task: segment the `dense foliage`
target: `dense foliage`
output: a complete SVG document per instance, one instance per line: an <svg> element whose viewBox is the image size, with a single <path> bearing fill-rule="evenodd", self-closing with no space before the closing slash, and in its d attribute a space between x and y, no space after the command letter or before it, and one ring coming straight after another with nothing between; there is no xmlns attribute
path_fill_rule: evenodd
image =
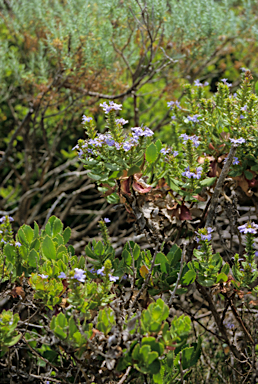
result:
<svg viewBox="0 0 258 384"><path fill-rule="evenodd" d="M106 217L99 221L101 239L88 243L83 254L78 256L69 241L72 230L52 215L41 230L35 221L33 230L28 224L22 225L14 238L11 222L13 217L2 216L0 227L0 266L2 294L0 319L1 373L3 382L15 376L21 382L27 380L66 383L80 381L102 383L165 383L204 382L203 377L212 377L215 382L239 383L256 381L256 311L258 290L256 285L258 274L256 261L258 224L250 220L240 225L236 216L237 204L244 196L256 205L257 163L256 147L257 133L256 107L258 98L252 91L252 76L249 70L243 69L241 86L235 94L230 93L230 83L225 79L219 84L217 93L211 98L204 98L204 85L197 80L194 86L185 86L185 100L167 102L173 113L171 125L174 147L164 146L160 140L150 142L154 132L145 126L125 130L126 119L115 117L123 106L113 102L101 104L106 116L107 129L105 133L97 133L92 117L83 115L83 122L87 137L76 145L80 160L89 171L88 176L96 180L101 191L111 203L118 202L125 207L136 232L142 231L151 245L150 250L142 250L136 242L128 239L120 255L115 253L108 231L110 219ZM223 208L230 223L230 244L223 239L223 234L218 224L218 206ZM191 294L200 293L203 303L199 308ZM199 319L206 316L212 320L213 327ZM215 243L215 227L218 231L220 243ZM220 369L210 373L214 363ZM217 354L209 361L214 350ZM203 313L205 306L210 310Z"/></svg>

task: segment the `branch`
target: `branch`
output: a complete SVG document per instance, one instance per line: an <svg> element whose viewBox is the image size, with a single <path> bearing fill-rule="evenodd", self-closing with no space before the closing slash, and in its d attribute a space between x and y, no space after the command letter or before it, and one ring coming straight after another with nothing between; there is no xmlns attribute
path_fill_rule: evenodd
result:
<svg viewBox="0 0 258 384"><path fill-rule="evenodd" d="M222 169L221 173L219 177L212 196L211 200L210 207L207 217L206 224L206 228L208 227L212 227L215 214L215 211L218 203L218 199L225 179L228 174L231 165L236 151L237 147L236 145L232 145L226 162Z"/></svg>
<svg viewBox="0 0 258 384"><path fill-rule="evenodd" d="M175 296L176 292L177 289L180 281L183 269L185 255L186 247L186 241L183 246L183 250L181 256L180 266L180 270L178 274L177 280L173 291L169 300L168 305L171 306Z"/></svg>

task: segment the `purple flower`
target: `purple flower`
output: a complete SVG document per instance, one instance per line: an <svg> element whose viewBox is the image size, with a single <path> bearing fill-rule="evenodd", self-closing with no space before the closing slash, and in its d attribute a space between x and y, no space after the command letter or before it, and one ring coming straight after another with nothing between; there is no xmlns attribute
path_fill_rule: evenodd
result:
<svg viewBox="0 0 258 384"><path fill-rule="evenodd" d="M80 149L78 153L78 156L81 157L82 157L83 153L84 152Z"/></svg>
<svg viewBox="0 0 258 384"><path fill-rule="evenodd" d="M160 154L161 153L165 155L171 151L169 148L165 149L167 148L163 148L160 150Z"/></svg>
<svg viewBox="0 0 258 384"><path fill-rule="evenodd" d="M189 136L186 134L181 134L180 137L183 138L184 142L183 140L183 144L187 144L185 143L189 140L191 140L196 148L198 147L200 143L198 139L199 139L196 135L190 136Z"/></svg>
<svg viewBox="0 0 258 384"><path fill-rule="evenodd" d="M255 252L255 257L258 257L258 251Z"/></svg>
<svg viewBox="0 0 258 384"><path fill-rule="evenodd" d="M109 275L109 279L111 282L115 282L115 281L119 280L119 277L115 276L112 276L110 273Z"/></svg>
<svg viewBox="0 0 258 384"><path fill-rule="evenodd" d="M193 115L191 118L191 116L187 116L187 118L188 120L193 122L194 123L198 123L199 122L198 117L201 115L195 114L197 115Z"/></svg>
<svg viewBox="0 0 258 384"><path fill-rule="evenodd" d="M202 241L206 240L211 241L211 234L209 234L205 235L201 234L201 240L204 240Z"/></svg>
<svg viewBox="0 0 258 384"><path fill-rule="evenodd" d="M86 277L85 274L86 272L82 269L75 268L74 270L75 272L74 277L73 275L72 279L75 279L81 282L85 282Z"/></svg>
<svg viewBox="0 0 258 384"><path fill-rule="evenodd" d="M174 151L173 154L174 158L175 157L177 156L179 152L178 151Z"/></svg>
<svg viewBox="0 0 258 384"><path fill-rule="evenodd" d="M234 157L233 160L232 164L234 165L238 165L239 163L239 161L237 157Z"/></svg>
<svg viewBox="0 0 258 384"><path fill-rule="evenodd" d="M91 272L93 274L97 273L96 272L96 270L93 266L90 270L89 268L89 272Z"/></svg>
<svg viewBox="0 0 258 384"><path fill-rule="evenodd" d="M8 243L2 239L1 238L0 242L6 244Z"/></svg>
<svg viewBox="0 0 258 384"><path fill-rule="evenodd" d="M88 142L88 144L94 147L96 146L97 147L101 147L102 145L101 139L97 138L95 139L90 139Z"/></svg>
<svg viewBox="0 0 258 384"><path fill-rule="evenodd" d="M242 72L246 72L248 69L244 67L241 67L240 69Z"/></svg>
<svg viewBox="0 0 258 384"><path fill-rule="evenodd" d="M238 227L239 232L242 233L246 234L250 233L252 234L256 234L258 229L258 225L253 222L251 223L247 223L243 225L239 226Z"/></svg>
<svg viewBox="0 0 258 384"><path fill-rule="evenodd" d="M92 119L92 117L88 117L84 115L83 115L82 119L82 123L90 122Z"/></svg>
<svg viewBox="0 0 258 384"><path fill-rule="evenodd" d="M241 119L245 119L245 118L241 113L240 118Z"/></svg>
<svg viewBox="0 0 258 384"><path fill-rule="evenodd" d="M203 87L203 84L198 80L200 79L196 79L194 82L194 85L198 87Z"/></svg>
<svg viewBox="0 0 258 384"><path fill-rule="evenodd" d="M104 222L106 223L110 223L112 221L108 218L104 218Z"/></svg>
<svg viewBox="0 0 258 384"><path fill-rule="evenodd" d="M201 177L202 169L201 167L197 167L197 170L196 168L197 173L193 172L190 171L190 167L188 166L189 167L185 168L185 172L182 173L182 176L186 176L185 177L190 179L192 178L195 179L200 179Z"/></svg>
<svg viewBox="0 0 258 384"><path fill-rule="evenodd" d="M19 242L15 242L15 246L21 247L19 246L23 245Z"/></svg>
<svg viewBox="0 0 258 384"><path fill-rule="evenodd" d="M210 83L206 81L204 84L204 86L208 86L209 84Z"/></svg>
<svg viewBox="0 0 258 384"><path fill-rule="evenodd" d="M43 279L47 279L48 277L48 275L40 274L38 275Z"/></svg>
<svg viewBox="0 0 258 384"><path fill-rule="evenodd" d="M97 274L102 276L106 275L104 273L104 265L103 267L97 270Z"/></svg>
<svg viewBox="0 0 258 384"><path fill-rule="evenodd" d="M6 220L6 216L4 216L0 219L0 223L2 223ZM14 221L14 219L12 217L8 216L7 217L10 222Z"/></svg>
<svg viewBox="0 0 258 384"><path fill-rule="evenodd" d="M120 144L116 142L115 141L115 146L118 151L121 147L121 144Z"/></svg>
<svg viewBox="0 0 258 384"><path fill-rule="evenodd" d="M117 124L119 124L124 125L128 123L128 120L126 120L122 118L118 119L115 120Z"/></svg>
<svg viewBox="0 0 258 384"><path fill-rule="evenodd" d="M176 99L175 103L174 101L167 102L167 106L171 108L170 109L174 108L174 106L177 106L180 110L181 108L180 104Z"/></svg>
<svg viewBox="0 0 258 384"><path fill-rule="evenodd" d="M221 80L223 83L229 87L230 87L233 85L228 83L227 82L228 79L225 78Z"/></svg>
<svg viewBox="0 0 258 384"><path fill-rule="evenodd" d="M230 138L231 143L237 144L241 144L246 142L247 141L243 138L235 139Z"/></svg>
<svg viewBox="0 0 258 384"><path fill-rule="evenodd" d="M237 97L237 93L235 92L233 95L234 99L235 98Z"/></svg>
<svg viewBox="0 0 258 384"><path fill-rule="evenodd" d="M134 127L130 129L132 130L134 135L140 137L138 136L143 136L143 131L141 127Z"/></svg>
<svg viewBox="0 0 258 384"><path fill-rule="evenodd" d="M94 154L93 149L91 148L87 148L87 152L93 154Z"/></svg>
<svg viewBox="0 0 258 384"><path fill-rule="evenodd" d="M66 275L64 272L61 272L59 276L58 277L58 278L65 279L66 279L67 276Z"/></svg>
<svg viewBox="0 0 258 384"><path fill-rule="evenodd" d="M105 143L109 146L114 146L115 144L115 140L107 138L105 141Z"/></svg>
<svg viewBox="0 0 258 384"><path fill-rule="evenodd" d="M247 105L245 103L244 107L239 108L242 110L240 111L247 111Z"/></svg>
<svg viewBox="0 0 258 384"><path fill-rule="evenodd" d="M74 150L79 150L79 145L78 144L76 145L71 149Z"/></svg>
<svg viewBox="0 0 258 384"><path fill-rule="evenodd" d="M176 120L176 116L172 115L174 116L171 116L171 120Z"/></svg>
<svg viewBox="0 0 258 384"><path fill-rule="evenodd" d="M154 133L151 129L148 128L148 127L144 127L143 135L141 136L150 137L155 134Z"/></svg>
<svg viewBox="0 0 258 384"><path fill-rule="evenodd" d="M108 114L111 110L115 110L117 111L122 109L122 104L117 104L112 101L109 101L109 106L106 102L102 102L104 103L99 105L103 108L103 109L106 114Z"/></svg>
<svg viewBox="0 0 258 384"><path fill-rule="evenodd" d="M130 150L133 146L133 143L131 142L125 142L123 145L124 152L125 150L126 152Z"/></svg>
<svg viewBox="0 0 258 384"><path fill-rule="evenodd" d="M229 322L225 323L224 322L225 327L231 330L232 329L234 328L234 324Z"/></svg>

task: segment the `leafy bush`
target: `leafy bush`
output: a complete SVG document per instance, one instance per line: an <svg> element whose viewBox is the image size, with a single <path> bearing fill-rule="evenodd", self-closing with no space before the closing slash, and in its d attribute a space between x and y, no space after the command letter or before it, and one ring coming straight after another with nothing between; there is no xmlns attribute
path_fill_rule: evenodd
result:
<svg viewBox="0 0 258 384"><path fill-rule="evenodd" d="M115 117L121 106L113 102L102 104L107 118L107 132L97 133L92 117L83 116L87 139L79 141L76 147L82 162L109 201L123 204L136 231L144 232L150 244L150 249L143 249L131 239L127 241L120 256L113 248L107 225L111 220L106 217L98 222L102 240L88 242L84 254L76 256L73 246L67 244L71 234L58 217L51 216L42 230L35 221L33 229L24 223L14 237L11 224L13 217L3 216L0 220L0 276L3 299L0 303L3 310L0 320L1 363L5 368L0 375L9 379L13 374L8 367L19 366L14 372L20 378L67 382L82 380L94 382L121 382L143 383L147 380L152 383L200 382L200 376L213 377L214 382L240 383L255 377L257 367L252 363L256 352L255 308L257 304L257 270L256 257L258 224L253 221L238 222L236 201L248 201L250 206L256 203L257 167L256 141L257 137L257 96L252 93L252 76L249 70L243 70L242 83L236 94L230 94L230 83L223 79L216 94L209 98L204 95L204 85L199 82L185 88L185 98L181 103L172 100L167 104L173 111L171 126L174 139L173 147L162 144L160 140L151 143L153 132L147 126L135 127L128 131L123 128L124 121ZM230 243L226 243L219 223L221 212L229 222ZM219 368L210 373L214 363ZM29 371L26 362L31 359ZM206 317L212 321L201 322ZM196 305L195 298L202 302Z"/></svg>

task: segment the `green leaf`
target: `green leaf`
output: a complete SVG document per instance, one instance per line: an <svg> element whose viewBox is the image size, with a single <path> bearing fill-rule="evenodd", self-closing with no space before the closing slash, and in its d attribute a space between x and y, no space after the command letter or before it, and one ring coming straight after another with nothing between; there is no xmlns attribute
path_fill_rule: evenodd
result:
<svg viewBox="0 0 258 384"><path fill-rule="evenodd" d="M155 143L158 153L160 153L160 151L162 147L162 143L160 139L158 139Z"/></svg>
<svg viewBox="0 0 258 384"><path fill-rule="evenodd" d="M227 263L225 263L222 268L221 271L222 272L226 274L227 275L228 275L230 268L229 264Z"/></svg>
<svg viewBox="0 0 258 384"><path fill-rule="evenodd" d="M45 257L50 260L55 260L56 258L56 250L54 244L54 243L51 238L47 235L44 239L42 243L42 252Z"/></svg>
<svg viewBox="0 0 258 384"><path fill-rule="evenodd" d="M17 234L19 242L24 245L28 245L27 239L23 230L22 227L18 230L18 233Z"/></svg>
<svg viewBox="0 0 258 384"><path fill-rule="evenodd" d="M19 343L17 342L21 339L22 335L23 334L19 334L16 336L12 336L11 340L9 341L5 341L5 343L4 343L6 346L11 347L17 343Z"/></svg>
<svg viewBox="0 0 258 384"><path fill-rule="evenodd" d="M61 220L57 218L56 219L54 222L53 227L53 237L57 237L55 236L60 233L61 234L63 228L63 224Z"/></svg>
<svg viewBox="0 0 258 384"><path fill-rule="evenodd" d="M166 264L168 264L168 260L164 254L160 252L159 252L156 257L155 262L155 264L160 264L161 271L164 273L168 273L167 272Z"/></svg>
<svg viewBox="0 0 258 384"><path fill-rule="evenodd" d="M34 221L34 234L33 239L36 239L38 237L39 233L39 227L37 223L37 222Z"/></svg>
<svg viewBox="0 0 258 384"><path fill-rule="evenodd" d="M69 227L67 227L64 231L62 235L64 239L64 244L65 244L69 241L71 234L71 228Z"/></svg>
<svg viewBox="0 0 258 384"><path fill-rule="evenodd" d="M173 191L177 192L177 191L181 190L180 185L179 187L176 183L176 180L171 178L172 177L169 177L167 176L166 180L169 186Z"/></svg>
<svg viewBox="0 0 258 384"><path fill-rule="evenodd" d="M215 181L218 178L214 177L210 177L212 178L207 178L203 180L200 181L200 185L204 187L207 187L213 185Z"/></svg>
<svg viewBox="0 0 258 384"><path fill-rule="evenodd" d="M255 84L255 92L257 96L258 94L258 80Z"/></svg>
<svg viewBox="0 0 258 384"><path fill-rule="evenodd" d="M196 278L196 274L194 270L189 270L188 273L187 271L183 277L183 284L184 284L188 285L193 283L194 282Z"/></svg>
<svg viewBox="0 0 258 384"><path fill-rule="evenodd" d="M28 243L30 244L32 241L34 237L34 232L31 227L27 225L23 225L22 228L25 235Z"/></svg>
<svg viewBox="0 0 258 384"><path fill-rule="evenodd" d="M6 245L5 243L4 249L4 253L6 256L7 261L13 264L14 264L15 261L17 256L15 247L11 245L8 242Z"/></svg>
<svg viewBox="0 0 258 384"><path fill-rule="evenodd" d="M56 326L54 330L55 333L59 338L63 340L66 339L67 335L63 330L61 327L57 326Z"/></svg>
<svg viewBox="0 0 258 384"><path fill-rule="evenodd" d="M124 260L125 264L130 266L132 263L132 258L130 253L125 249L124 249L122 253L122 255L121 255Z"/></svg>
<svg viewBox="0 0 258 384"><path fill-rule="evenodd" d="M252 166L251 169L253 171L258 171L258 164L256 164ZM258 82L257 81L257 83L258 83Z"/></svg>
<svg viewBox="0 0 258 384"><path fill-rule="evenodd" d="M154 362L153 361L159 357L158 353L154 351L150 352L149 351L147 358L147 364L150 365Z"/></svg>
<svg viewBox="0 0 258 384"><path fill-rule="evenodd" d="M135 165L133 165L128 171L127 176L130 176L136 173L140 173L140 171L141 171L139 167Z"/></svg>
<svg viewBox="0 0 258 384"><path fill-rule="evenodd" d="M104 249L103 245L101 241L99 241L94 247L94 251L96 254L96 255L100 256L104 254Z"/></svg>
<svg viewBox="0 0 258 384"><path fill-rule="evenodd" d="M252 180L254 177L253 173L247 170L245 170L244 173L245 177L249 180Z"/></svg>
<svg viewBox="0 0 258 384"><path fill-rule="evenodd" d="M29 254L28 257L28 262L29 266L33 267L37 267L38 261L38 253L34 250L36 249L32 249Z"/></svg>
<svg viewBox="0 0 258 384"><path fill-rule="evenodd" d="M228 279L227 275L223 272L222 272L217 276L217 280L216 283L218 283L222 280L224 282L226 282Z"/></svg>
<svg viewBox="0 0 258 384"><path fill-rule="evenodd" d="M139 258L141 250L140 252L140 246L137 244L135 244L133 250L133 256L134 260L137 260Z"/></svg>
<svg viewBox="0 0 258 384"><path fill-rule="evenodd" d="M158 155L158 151L156 145L153 143L152 143L147 147L146 154L146 160L150 163L152 163L157 159Z"/></svg>

